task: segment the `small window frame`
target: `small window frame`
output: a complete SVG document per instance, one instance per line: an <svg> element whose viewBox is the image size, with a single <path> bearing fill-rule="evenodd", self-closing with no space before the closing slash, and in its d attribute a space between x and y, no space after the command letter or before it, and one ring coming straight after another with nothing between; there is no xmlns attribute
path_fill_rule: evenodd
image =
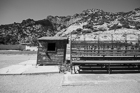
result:
<svg viewBox="0 0 140 93"><path fill-rule="evenodd" d="M56 43L50 42L48 43L47 44L47 52L56 52L57 48L56 47ZM52 50L48 48L49 46L49 44L54 44L55 45L54 48L55 46L54 50Z"/></svg>

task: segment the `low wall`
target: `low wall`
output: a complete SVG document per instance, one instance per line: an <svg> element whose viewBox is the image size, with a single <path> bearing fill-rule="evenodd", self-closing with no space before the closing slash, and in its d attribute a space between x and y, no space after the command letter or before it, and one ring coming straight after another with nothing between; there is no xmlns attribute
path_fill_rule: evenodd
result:
<svg viewBox="0 0 140 93"><path fill-rule="evenodd" d="M38 47L36 46L27 46L26 45L25 50L30 51L37 51L38 49Z"/></svg>
<svg viewBox="0 0 140 93"><path fill-rule="evenodd" d="M23 45L0 45L0 50L25 50L25 46Z"/></svg>

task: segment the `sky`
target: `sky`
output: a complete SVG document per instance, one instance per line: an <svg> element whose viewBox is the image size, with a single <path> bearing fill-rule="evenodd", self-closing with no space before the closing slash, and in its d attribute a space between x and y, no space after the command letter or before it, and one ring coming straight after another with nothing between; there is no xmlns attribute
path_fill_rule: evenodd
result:
<svg viewBox="0 0 140 93"><path fill-rule="evenodd" d="M40 20L46 18L47 18L48 15L59 16L64 16L73 15L76 13L80 13L84 10L89 9L101 9L107 12L127 12L135 9L136 8L140 7L140 0L0 0L0 25L5 24L10 24L15 22L20 23L23 21L21 20L25 20L29 18L36 20Z"/></svg>

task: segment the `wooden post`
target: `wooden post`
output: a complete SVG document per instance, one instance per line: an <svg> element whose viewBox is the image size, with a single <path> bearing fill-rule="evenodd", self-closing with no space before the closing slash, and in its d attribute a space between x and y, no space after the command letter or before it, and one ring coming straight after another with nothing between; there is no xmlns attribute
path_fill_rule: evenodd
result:
<svg viewBox="0 0 140 93"><path fill-rule="evenodd" d="M36 67L38 63L39 64L38 60L39 58L39 45L38 43L38 47L37 56L37 60Z"/></svg>
<svg viewBox="0 0 140 93"><path fill-rule="evenodd" d="M111 53L110 51L111 54L109 55L113 56L114 52L113 54L114 50L113 52L113 34L109 34L111 35L111 51L110 49Z"/></svg>
<svg viewBox="0 0 140 93"><path fill-rule="evenodd" d="M84 42L85 40L85 33L84 35Z"/></svg>
<svg viewBox="0 0 140 93"><path fill-rule="evenodd" d="M138 41L139 53L140 51L140 34L138 34Z"/></svg>
<svg viewBox="0 0 140 93"><path fill-rule="evenodd" d="M111 71L110 70L110 62L109 65L109 75Z"/></svg>
<svg viewBox="0 0 140 93"><path fill-rule="evenodd" d="M72 58L72 33L70 33L70 64L71 70L71 74L73 74L73 70L75 69L73 69Z"/></svg>
<svg viewBox="0 0 140 93"><path fill-rule="evenodd" d="M99 38L99 33L98 36L98 57L99 55L99 43L100 39Z"/></svg>
<svg viewBox="0 0 140 93"><path fill-rule="evenodd" d="M67 45L67 41L62 41L65 43L64 48L64 53L63 64L66 64L66 55Z"/></svg>
<svg viewBox="0 0 140 93"><path fill-rule="evenodd" d="M125 32L125 57L127 53L127 34Z"/></svg>
<svg viewBox="0 0 140 93"><path fill-rule="evenodd" d="M112 42L112 46L111 50L113 51L113 42L114 38L113 40L113 34L111 34Z"/></svg>

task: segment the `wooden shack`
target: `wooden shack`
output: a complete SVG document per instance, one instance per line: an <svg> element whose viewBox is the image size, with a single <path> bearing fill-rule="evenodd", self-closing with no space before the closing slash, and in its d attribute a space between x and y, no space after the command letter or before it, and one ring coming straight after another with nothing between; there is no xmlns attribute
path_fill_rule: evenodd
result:
<svg viewBox="0 0 140 93"><path fill-rule="evenodd" d="M63 64L65 62L66 50L67 45L68 41L67 37L43 37L38 39L39 43L38 47L37 62L38 65L46 65L59 64Z"/></svg>

